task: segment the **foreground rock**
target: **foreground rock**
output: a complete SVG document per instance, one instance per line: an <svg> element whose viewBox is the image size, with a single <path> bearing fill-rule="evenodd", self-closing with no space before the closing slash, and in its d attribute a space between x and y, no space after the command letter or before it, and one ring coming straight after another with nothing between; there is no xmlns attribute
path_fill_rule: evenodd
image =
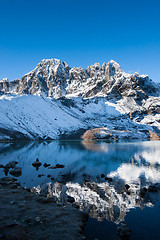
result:
<svg viewBox="0 0 160 240"><path fill-rule="evenodd" d="M84 239L81 234L84 224L83 219L85 218L85 214L81 212L77 209L67 205L66 207L58 206L54 203L53 199L48 199L48 201L46 197L40 197L20 187L14 178L7 177L0 180L0 213L1 211L0 220L0 233L1 239L10 240L16 239L21 240L39 239L58 240ZM40 199L43 198L43 201Z"/></svg>

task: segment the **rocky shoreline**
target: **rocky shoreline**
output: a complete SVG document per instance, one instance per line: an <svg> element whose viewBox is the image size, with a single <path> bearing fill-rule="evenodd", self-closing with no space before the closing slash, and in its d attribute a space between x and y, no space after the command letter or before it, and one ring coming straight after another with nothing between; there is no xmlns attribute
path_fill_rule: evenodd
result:
<svg viewBox="0 0 160 240"><path fill-rule="evenodd" d="M11 240L22 240L33 239L42 240L46 239L51 240L64 239L68 240L75 239L86 239L83 235L83 231L85 224L87 220L87 214L79 211L78 209L72 206L68 203L67 205L57 205L53 198L48 198L42 195L37 195L28 189L21 187L16 178L5 177L0 179L0 213L1 211L0 220L0 239Z"/></svg>

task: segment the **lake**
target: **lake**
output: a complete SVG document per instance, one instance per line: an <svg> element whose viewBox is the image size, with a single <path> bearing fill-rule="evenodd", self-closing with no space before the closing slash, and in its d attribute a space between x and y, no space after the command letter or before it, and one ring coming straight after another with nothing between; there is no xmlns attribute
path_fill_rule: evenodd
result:
<svg viewBox="0 0 160 240"><path fill-rule="evenodd" d="M17 166L22 168L22 175L17 178L22 186L29 188L38 193L42 193L55 197L57 203L64 204L66 201L66 195L73 197L79 209L89 214L89 219L84 232L87 239L121 239L115 230L124 220L131 231L129 239L159 239L160 231L159 225L160 213L160 193L159 189L160 177L160 141L143 141L121 142L110 143L103 141L49 141L47 142L34 142L12 143L0 143L0 164L4 165L12 161L18 161ZM32 163L38 158L42 165L38 168L33 167ZM11 176L8 171L4 173L3 168L0 168L0 178L6 175ZM48 167L43 167L44 162L51 165ZM55 166L60 163L61 168ZM153 186L157 186L155 190Z"/></svg>

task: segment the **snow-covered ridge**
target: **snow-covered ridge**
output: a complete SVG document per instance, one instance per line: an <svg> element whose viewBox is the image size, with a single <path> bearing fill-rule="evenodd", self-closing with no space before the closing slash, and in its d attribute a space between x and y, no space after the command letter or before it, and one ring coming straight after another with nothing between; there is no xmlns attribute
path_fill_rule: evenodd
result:
<svg viewBox="0 0 160 240"><path fill-rule="evenodd" d="M88 68L84 70L80 67L74 68L76 67L70 68L67 63L64 62L57 59L43 59L37 66L34 70L24 75L20 80L16 80L10 83L7 78L0 81L0 94L36 94L45 96L50 97L58 98L63 96L68 97L76 97L81 96L86 98L90 97L101 96L111 96L115 95L119 97L126 96L136 97L137 98L146 97L149 95L155 96L159 95L159 87L155 83L151 81L147 75L139 75L138 73L132 74L128 74L123 72L119 64L112 60L107 63L103 63L101 67L99 63L86 67Z"/></svg>
<svg viewBox="0 0 160 240"><path fill-rule="evenodd" d="M118 63L112 60L107 63L100 64L96 63L84 69L80 67L76 68L70 68L67 63L56 59L47 59L41 61L34 70L24 75L21 79L10 82L6 79L0 80L0 109L1 113L0 124L0 139L12 139L16 137L20 138L41 139L56 139L60 137L64 134L70 134L75 133L81 129L86 129L104 127L110 129L130 131L130 135L126 135L129 139L130 136L148 138L148 131L156 132L160 136L160 90L159 85L155 84L147 75L129 74L125 73L121 68Z"/></svg>

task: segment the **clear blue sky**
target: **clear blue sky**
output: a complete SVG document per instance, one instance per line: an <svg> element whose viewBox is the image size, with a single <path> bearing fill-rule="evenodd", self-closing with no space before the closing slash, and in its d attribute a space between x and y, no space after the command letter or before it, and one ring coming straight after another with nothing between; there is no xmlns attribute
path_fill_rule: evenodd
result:
<svg viewBox="0 0 160 240"><path fill-rule="evenodd" d="M85 68L89 65L98 62L101 64L112 59L118 62L124 71L131 73L137 71L141 74L148 74L155 82L160 82L160 0L96 0L77 0L72 1L68 0L9 0L0 0L0 79L7 77L11 80L22 77L26 73L32 70L43 58L57 58L67 62L71 66L81 66Z"/></svg>

